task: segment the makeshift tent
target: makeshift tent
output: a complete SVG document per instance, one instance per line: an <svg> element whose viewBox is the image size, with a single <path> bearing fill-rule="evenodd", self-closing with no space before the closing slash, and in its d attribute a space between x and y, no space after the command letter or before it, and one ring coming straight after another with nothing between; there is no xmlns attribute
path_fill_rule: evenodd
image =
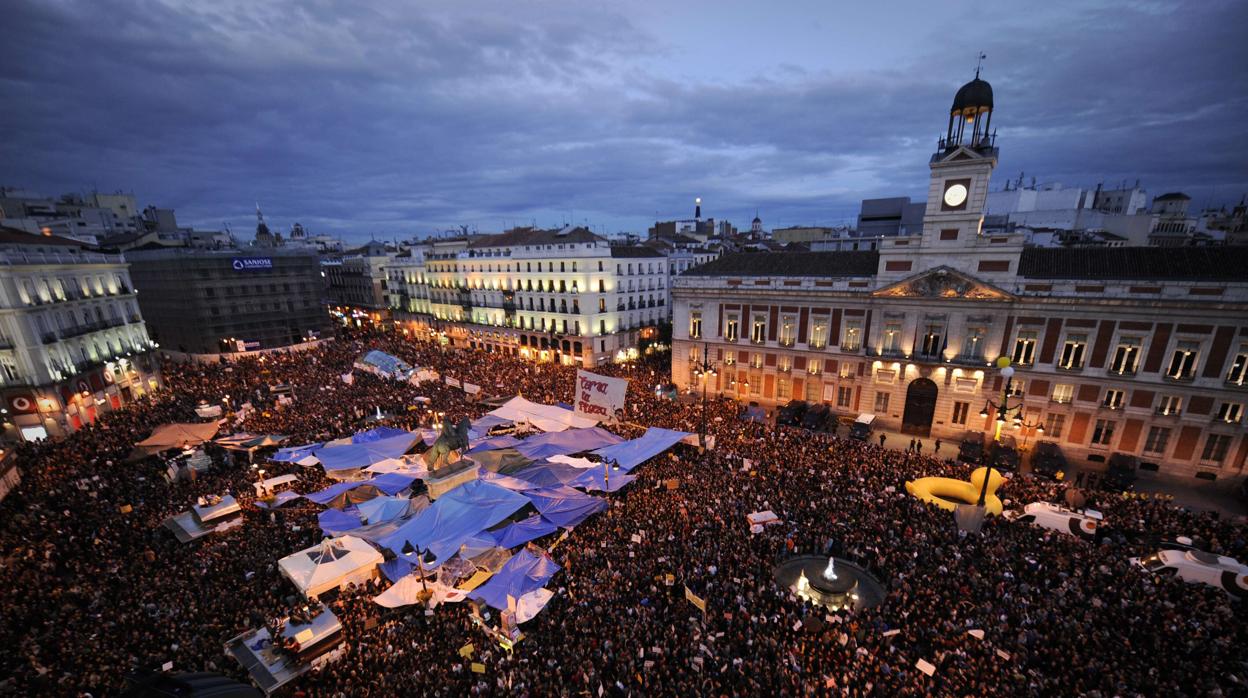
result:
<svg viewBox="0 0 1248 698"><path fill-rule="evenodd" d="M278 445L288 437L281 435L257 435L246 433L241 433L214 439L214 442L226 449L242 451L253 451L259 448Z"/></svg>
<svg viewBox="0 0 1248 698"><path fill-rule="evenodd" d="M409 515L413 500L407 497L387 496L381 496L358 504L357 508L364 519L369 523L375 523L397 519Z"/></svg>
<svg viewBox="0 0 1248 698"><path fill-rule="evenodd" d="M311 598L349 583L362 583L376 576L376 568L385 558L365 541L353 536L343 536L338 538L329 539L279 560L279 569L299 590L304 596Z"/></svg>
<svg viewBox="0 0 1248 698"><path fill-rule="evenodd" d="M353 507L345 510L328 509L318 514L318 525L326 535L339 535L360 527L363 523Z"/></svg>
<svg viewBox="0 0 1248 698"><path fill-rule="evenodd" d="M650 427L641 437L593 451L603 459L618 464L621 469L628 471L649 459L665 451L689 435L690 433Z"/></svg>
<svg viewBox="0 0 1248 698"><path fill-rule="evenodd" d="M202 404L195 407L195 411L198 416L203 419L220 418L222 415L223 410L221 405L214 404L214 405Z"/></svg>
<svg viewBox="0 0 1248 698"><path fill-rule="evenodd" d="M504 474L510 474L531 464L533 460L525 457L514 449L508 448L469 454L467 458L475 462L485 471Z"/></svg>
<svg viewBox="0 0 1248 698"><path fill-rule="evenodd" d="M588 495L566 486L527 491L523 494L548 521L565 528L574 527L591 515L607 508L606 500Z"/></svg>
<svg viewBox="0 0 1248 698"><path fill-rule="evenodd" d="M393 583L398 581L412 572L418 565L405 559L401 558L395 558L382 563L378 568L386 578Z"/></svg>
<svg viewBox="0 0 1248 698"><path fill-rule="evenodd" d="M538 515L534 515L526 519L512 523L494 533L498 546L502 548L513 548L559 530L559 527Z"/></svg>
<svg viewBox="0 0 1248 698"><path fill-rule="evenodd" d="M564 463L574 467L583 469L592 468L602 468L601 462L595 462L583 457L573 457L565 455L557 455L546 459L551 462Z"/></svg>
<svg viewBox="0 0 1248 698"><path fill-rule="evenodd" d="M292 485L298 481L297 475L292 474L286 474L266 479L253 483L253 487L258 498L268 493L275 492L278 488L283 486Z"/></svg>
<svg viewBox="0 0 1248 698"><path fill-rule="evenodd" d="M554 592L544 588L538 588L523 595L517 599L516 608L516 622L521 625L536 616L554 596Z"/></svg>
<svg viewBox="0 0 1248 698"><path fill-rule="evenodd" d="M285 490L276 494L271 502L267 502L261 499L257 499L255 503L257 507L273 509L277 508L287 503L301 498L303 496L293 491Z"/></svg>
<svg viewBox="0 0 1248 698"><path fill-rule="evenodd" d="M521 440L509 435L500 436L489 438L479 441L471 446L467 453L473 453L511 447L521 444Z"/></svg>
<svg viewBox="0 0 1248 698"><path fill-rule="evenodd" d="M354 368L366 371L382 377L397 380L408 381L413 372L413 367L397 357L378 350L370 350L355 361Z"/></svg>
<svg viewBox="0 0 1248 698"><path fill-rule="evenodd" d="M428 607L433 608L442 603L454 603L463 601L467 596L467 592L436 582L426 582L423 586L418 575L409 575L402 578L388 589L375 597L374 602L386 608L395 608L418 603L421 593L426 589L432 593Z"/></svg>
<svg viewBox="0 0 1248 698"><path fill-rule="evenodd" d="M486 583L472 592L469 597L497 609L502 610L508 607L507 596L518 599L528 592L543 587L550 578L562 568L545 555L536 555L526 547L509 560L507 564Z"/></svg>
<svg viewBox="0 0 1248 698"><path fill-rule="evenodd" d="M410 487L415 478L397 473L387 473L365 481L337 483L317 492L306 495L308 500L333 508L340 509L348 505L366 502L383 494L394 495Z"/></svg>
<svg viewBox="0 0 1248 698"><path fill-rule="evenodd" d="M380 426L368 430L356 433L349 439L350 443L358 444L375 442L394 437L410 434L410 432L402 429L386 426Z"/></svg>
<svg viewBox="0 0 1248 698"><path fill-rule="evenodd" d="M605 473L600 464L597 468L582 470L580 475L569 485L579 489L615 492L633 482L637 476L622 470Z"/></svg>
<svg viewBox="0 0 1248 698"><path fill-rule="evenodd" d="M520 444L516 446L516 450L523 455L536 460L574 453L584 452L620 443L624 440L618 436L598 427L582 429L571 429L534 435L527 438Z"/></svg>
<svg viewBox="0 0 1248 698"><path fill-rule="evenodd" d="M175 423L167 424L157 427L149 437L135 444L136 451L142 456L151 455L175 448L187 448L196 446L212 438L218 430L218 425L215 421L206 423Z"/></svg>
<svg viewBox="0 0 1248 698"><path fill-rule="evenodd" d="M314 456L315 452L324 447L325 443L315 443L292 447L279 448L269 460L280 462L299 462L310 456Z"/></svg>
<svg viewBox="0 0 1248 698"><path fill-rule="evenodd" d="M396 458L406 453L417 439L417 435L403 430L400 434L364 441L356 441L350 444L324 446L314 454L326 472L361 469L387 459Z"/></svg>
<svg viewBox="0 0 1248 698"><path fill-rule="evenodd" d="M744 420L760 423L766 423L766 412L762 407L756 404L750 404L745 410L742 416Z"/></svg>
<svg viewBox="0 0 1248 698"><path fill-rule="evenodd" d="M457 487L439 498L428 508L405 523L393 534L381 539L381 544L399 555L404 555L404 548L409 544L418 550L431 550L437 560L443 560L456 553L463 544L476 534L501 522L529 503L525 497L504 488L477 480Z"/></svg>
<svg viewBox="0 0 1248 698"><path fill-rule="evenodd" d="M419 478L423 478L427 473L427 468L419 458L406 456L398 458L389 458L378 462L364 468L364 472L379 474L395 472Z"/></svg>
<svg viewBox="0 0 1248 698"><path fill-rule="evenodd" d="M555 406L542 405L518 396L513 398L488 414L517 423L527 423L545 432L562 431L571 428L589 428L598 424L595 420L577 416L570 410Z"/></svg>
<svg viewBox="0 0 1248 698"><path fill-rule="evenodd" d="M544 462L542 463L535 463L511 473L509 477L531 483L531 486L520 488L526 490L564 486L572 486L573 482L585 472L581 470L565 464Z"/></svg>

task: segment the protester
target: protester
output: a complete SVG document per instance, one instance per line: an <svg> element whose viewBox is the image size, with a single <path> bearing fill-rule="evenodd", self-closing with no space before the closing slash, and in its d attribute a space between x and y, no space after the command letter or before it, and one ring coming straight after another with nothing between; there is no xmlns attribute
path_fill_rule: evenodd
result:
<svg viewBox="0 0 1248 698"><path fill-rule="evenodd" d="M556 594L510 654L491 642L474 623L466 604L445 604L429 617L412 607L391 613L371 601L387 582L350 587L327 605L343 621L346 655L292 684L306 696L515 696L1084 695L1243 695L1248 611L1218 590L1142 573L1127 562L1163 537L1196 536L1213 552L1248 560L1244 526L1158 500L1091 494L1089 504L1105 513L1104 537L1097 544L1019 523L990 519L980 535L960 535L950 515L904 494L906 480L931 475L967 478L967 465L913 453L821 434L743 421L737 403L712 396L704 419L716 447L706 454L684 445L636 469L637 481L610 497L611 508L576 527L550 554L563 569L548 585ZM0 506L0 552L3 562L0 692L39 696L116 695L129 671L172 663L175 670L246 674L221 651L226 639L285 617L306 618L302 602L277 570L277 559L319 541L318 507L305 502L272 512L255 506L252 486L258 472L211 449L215 466L195 481L167 482L160 459L126 463L132 445L161 423L193 420L197 403L224 404L230 421L245 402L254 407L232 430L286 435L292 445L338 438L377 423L409 429L489 411L461 389L438 383L411 385L357 372L350 385L340 378L362 352L375 347L438 373L482 386L481 396L522 395L538 403L569 401L576 369L414 341L400 334L354 332L307 352L203 365L164 363L166 391L115 413L61 441L21 445L16 453L24 481ZM816 610L774 583L772 568L789 554L829 553L857 562L878 577L888 592L881 606L857 613ZM596 371L630 379L629 407L613 431L633 439L649 425L695 432L703 418L701 400L665 400L653 388L671 381L664 354ZM245 512L242 526L181 545L160 524L205 496L234 492ZM1063 501L1067 485L1015 476L1000 492L1010 502ZM300 493L326 485L321 469L269 462L266 477L297 472ZM783 521L752 535L745 516L758 510L773 510ZM268 387L289 385L293 403L282 406ZM705 616L685 599L685 586L706 600ZM936 666L930 677L915 667L920 659ZM469 659L457 651L470 641L476 648Z"/></svg>

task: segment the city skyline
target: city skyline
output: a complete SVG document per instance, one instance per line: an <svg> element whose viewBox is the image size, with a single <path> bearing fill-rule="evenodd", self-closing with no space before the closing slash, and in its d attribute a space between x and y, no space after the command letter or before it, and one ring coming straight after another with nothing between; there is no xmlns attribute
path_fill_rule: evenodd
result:
<svg viewBox="0 0 1248 698"><path fill-rule="evenodd" d="M284 232L293 223L353 240L421 236L462 224L492 232L514 225L577 223L603 232L642 231L656 219L687 218L698 195L706 215L744 225L758 210L767 226L852 223L861 198L923 195L924 168L947 114L949 94L973 74L977 52L987 53L983 73L997 93L1001 164L994 190L1019 173L1072 186L1141 184L1153 195L1182 189L1197 207L1235 202L1248 190L1248 129L1237 116L1248 99L1244 75L1224 69L1248 58L1233 32L1247 17L1243 5L1164 3L1110 5L910 7L908 11L787 5L783 10L631 7L627 18L601 6L460 6L454 10L306 9L220 5L211 10L177 3L18 5L7 12L13 38L2 50L10 70L0 89L10 106L0 118L5 134L0 183L55 195L71 190L134 191L142 203L175 208L183 225L249 231L258 200L270 225Z"/></svg>

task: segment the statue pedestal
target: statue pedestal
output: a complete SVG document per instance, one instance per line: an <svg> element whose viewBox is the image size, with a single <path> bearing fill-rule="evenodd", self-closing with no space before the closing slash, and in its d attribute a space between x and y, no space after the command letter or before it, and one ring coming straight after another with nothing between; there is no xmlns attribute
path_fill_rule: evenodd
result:
<svg viewBox="0 0 1248 698"><path fill-rule="evenodd" d="M435 500L444 494L461 485L479 479L479 466L471 460L464 459L430 472L424 480L430 500Z"/></svg>

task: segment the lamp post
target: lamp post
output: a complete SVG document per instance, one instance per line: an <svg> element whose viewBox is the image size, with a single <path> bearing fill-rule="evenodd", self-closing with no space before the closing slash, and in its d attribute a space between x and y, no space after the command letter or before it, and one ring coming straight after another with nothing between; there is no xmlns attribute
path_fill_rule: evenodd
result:
<svg viewBox="0 0 1248 698"><path fill-rule="evenodd" d="M1025 426L1031 428L1037 428L1043 434L1043 426L1039 424L1024 424L1023 417L1025 407L1021 397L1012 406L1009 401L1010 388L1015 371L1008 356L1002 355L997 359L996 364L1000 370L1003 381L1001 398L999 403L987 400L984 407L981 411L980 416L986 419L989 415L989 407L996 408L997 414L993 440L999 442L1009 415L1013 414L1013 421L1016 427ZM978 500L978 504L981 508L985 503L988 485L993 469L993 464L990 459L986 465L987 471L983 480Z"/></svg>
<svg viewBox="0 0 1248 698"><path fill-rule="evenodd" d="M716 376L717 372L709 359L709 343L705 342L701 362L694 366L694 375L702 380L702 401L699 432L699 443L702 448L706 447L707 388L710 378Z"/></svg>
<svg viewBox="0 0 1248 698"><path fill-rule="evenodd" d="M603 466L604 484L604 491L609 493L609 471L608 467L610 464L610 470L617 471L619 470L618 460L612 459L604 459L602 461Z"/></svg>

